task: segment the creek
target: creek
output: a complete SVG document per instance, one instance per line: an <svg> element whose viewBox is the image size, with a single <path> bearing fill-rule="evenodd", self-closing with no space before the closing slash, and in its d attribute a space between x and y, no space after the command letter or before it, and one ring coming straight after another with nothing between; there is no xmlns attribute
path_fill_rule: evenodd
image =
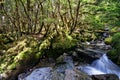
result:
<svg viewBox="0 0 120 80"><path fill-rule="evenodd" d="M109 74L114 74L118 76L120 80L120 68L109 59L108 58L106 54L106 53L101 52L104 54L100 57L100 58L94 61L90 64L86 64L80 65L75 66L74 62L72 58L72 56L65 55L63 58L64 58L63 61L64 63L59 64L54 67L48 67L50 66L44 67L43 67L35 69L29 73L23 73L19 75L18 80L93 80L89 78L87 79L79 79L79 77L76 78L76 76L81 75L81 71L83 75L84 73L90 76L94 75ZM100 51L90 49L86 49L90 51L98 52ZM100 54L101 56L101 53L97 53Z"/></svg>

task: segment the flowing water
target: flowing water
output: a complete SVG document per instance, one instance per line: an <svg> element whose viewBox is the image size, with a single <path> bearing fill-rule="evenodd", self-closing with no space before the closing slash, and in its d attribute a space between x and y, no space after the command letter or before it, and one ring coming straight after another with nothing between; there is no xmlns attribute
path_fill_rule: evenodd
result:
<svg viewBox="0 0 120 80"><path fill-rule="evenodd" d="M120 68L109 59L108 58L105 53L100 59L96 60L91 64L86 66L80 66L77 68L88 74L89 75L103 74L116 74L120 79Z"/></svg>

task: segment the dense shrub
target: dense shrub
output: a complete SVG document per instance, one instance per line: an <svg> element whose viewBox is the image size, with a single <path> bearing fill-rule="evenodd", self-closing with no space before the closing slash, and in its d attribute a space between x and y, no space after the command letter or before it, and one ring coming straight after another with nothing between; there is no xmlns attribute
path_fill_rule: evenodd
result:
<svg viewBox="0 0 120 80"><path fill-rule="evenodd" d="M48 56L57 58L59 56L63 53L69 50L74 48L77 44L78 41L75 39L70 35L64 32L58 35L55 35L54 37L49 40L50 44L48 49L46 50L45 51L45 52Z"/></svg>
<svg viewBox="0 0 120 80"><path fill-rule="evenodd" d="M114 61L119 64L120 64L120 32L115 34L114 33L112 40L112 49L108 54L111 58L112 60L113 58L113 62Z"/></svg>

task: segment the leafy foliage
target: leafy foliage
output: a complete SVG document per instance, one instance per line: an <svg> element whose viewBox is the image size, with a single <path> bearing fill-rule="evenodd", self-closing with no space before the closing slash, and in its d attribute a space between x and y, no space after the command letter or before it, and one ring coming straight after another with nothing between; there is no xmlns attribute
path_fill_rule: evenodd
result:
<svg viewBox="0 0 120 80"><path fill-rule="evenodd" d="M109 56L116 62L119 64L120 64L120 52L119 54L120 46L120 33L117 33L113 36L112 41L112 45L113 49L109 52Z"/></svg>
<svg viewBox="0 0 120 80"><path fill-rule="evenodd" d="M16 38L14 39L18 39L21 36L25 34L43 34L44 36L44 37L49 35L50 32L50 35L53 31L57 34L61 33L61 31L64 31L69 33L70 34L74 33L74 31L78 30L78 29L82 31L83 30L87 30L92 29L93 31L97 29L102 29L105 27L110 27L114 28L114 26L118 26L119 27L120 23L119 25L120 18L119 20L120 4L119 6L120 1L118 0L115 1L111 0L57 0L59 1L55 0L34 0L4 0L4 1L1 5L1 24L0 30L2 33L6 33L8 32L16 34Z"/></svg>

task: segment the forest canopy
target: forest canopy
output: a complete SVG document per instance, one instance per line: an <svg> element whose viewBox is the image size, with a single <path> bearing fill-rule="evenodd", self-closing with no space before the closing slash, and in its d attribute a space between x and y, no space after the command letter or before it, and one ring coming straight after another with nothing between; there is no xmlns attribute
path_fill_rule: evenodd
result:
<svg viewBox="0 0 120 80"><path fill-rule="evenodd" d="M107 27L113 28L115 27L119 27L120 25L119 20L120 22L120 14L119 16L120 10L120 1L118 0L1 0L0 3L0 17L1 15L0 24L0 32L3 33L13 33L18 37L24 34L44 34L42 35L47 36L50 34L48 33L56 32L56 34L58 34L62 31L69 33L67 34L71 34L75 31L78 30L82 31L83 30L87 30L101 29Z"/></svg>

